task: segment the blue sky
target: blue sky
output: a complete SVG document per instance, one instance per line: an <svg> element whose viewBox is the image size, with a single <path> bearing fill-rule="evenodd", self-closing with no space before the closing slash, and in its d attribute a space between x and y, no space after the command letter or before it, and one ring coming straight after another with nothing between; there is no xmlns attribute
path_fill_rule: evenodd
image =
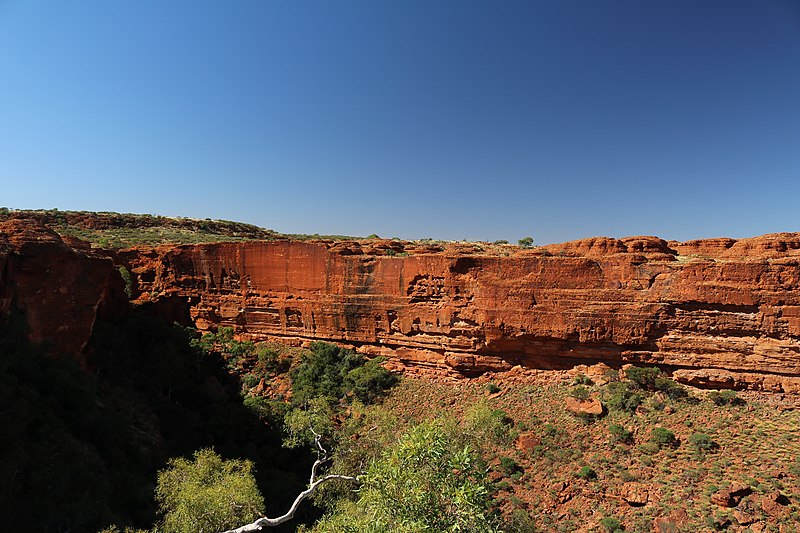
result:
<svg viewBox="0 0 800 533"><path fill-rule="evenodd" d="M287 232L514 241L528 234L541 244L598 235L621 236L647 234L682 240L719 235L741 237L800 228L800 3L795 0L741 1L396 1L139 1L135 2L0 0L0 205L11 207L104 210L240 220Z"/></svg>

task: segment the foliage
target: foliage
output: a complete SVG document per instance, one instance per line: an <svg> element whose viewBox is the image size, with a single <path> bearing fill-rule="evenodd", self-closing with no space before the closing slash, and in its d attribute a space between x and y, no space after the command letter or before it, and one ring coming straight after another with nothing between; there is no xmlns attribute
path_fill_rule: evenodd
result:
<svg viewBox="0 0 800 533"><path fill-rule="evenodd" d="M678 445L679 443L675 435L672 431L662 427L654 427L651 432L650 441L660 447L673 447Z"/></svg>
<svg viewBox="0 0 800 533"><path fill-rule="evenodd" d="M379 358L366 361L361 355L333 344L314 341L310 347L310 351L303 358L300 365L291 372L294 404L301 405L309 400L321 396L333 399L343 399L350 394L365 403L371 403L397 382L397 377L386 370L380 364L383 360Z"/></svg>
<svg viewBox="0 0 800 533"><path fill-rule="evenodd" d="M613 517L605 517L600 520L600 525L607 531L611 533L622 531L622 524L617 518Z"/></svg>
<svg viewBox="0 0 800 533"><path fill-rule="evenodd" d="M594 384L593 383L592 379L585 375L579 373L574 377L573 382L574 385L585 385L589 386Z"/></svg>
<svg viewBox="0 0 800 533"><path fill-rule="evenodd" d="M573 398L580 400L585 400L589 399L590 395L589 391L585 386L579 385L569 390L569 395Z"/></svg>
<svg viewBox="0 0 800 533"><path fill-rule="evenodd" d="M490 511L491 487L485 477L485 467L476 452L445 424L435 420L422 423L412 429L391 446L371 465L362 479L363 485L359 491L357 501L343 501L312 530L316 533L339 532L389 532L456 531L489 532L498 531L496 520Z"/></svg>
<svg viewBox="0 0 800 533"><path fill-rule="evenodd" d="M636 387L629 383L621 382L611 382L606 387L605 405L612 411L634 413L643 400L642 395L638 393Z"/></svg>
<svg viewBox="0 0 800 533"><path fill-rule="evenodd" d="M595 470L588 465L584 465L575 475L582 479L589 480L593 480L597 478L597 474Z"/></svg>
<svg viewBox="0 0 800 533"><path fill-rule="evenodd" d="M736 391L727 389L720 391L713 391L708 394L708 398L716 405L721 406L727 406L740 405L744 402L737 395Z"/></svg>
<svg viewBox="0 0 800 533"><path fill-rule="evenodd" d="M708 435L704 433L693 433L689 438L689 444L699 453L703 453L714 449L718 447L718 444Z"/></svg>
<svg viewBox="0 0 800 533"><path fill-rule="evenodd" d="M529 236L518 240L519 247L520 246L524 248L529 248L533 246L534 242L533 238Z"/></svg>
<svg viewBox="0 0 800 533"><path fill-rule="evenodd" d="M211 449L204 449L195 453L192 461L181 458L170 460L167 468L159 472L156 494L160 512L163 516L159 529L165 533L215 533L251 522L263 513L263 501L252 473L252 462L239 460L224 460Z"/></svg>
<svg viewBox="0 0 800 533"><path fill-rule="evenodd" d="M662 377L663 375L662 371L656 367L641 367L631 366L625 370L625 374L626 378L633 382L640 388L646 390L655 390L656 380Z"/></svg>
<svg viewBox="0 0 800 533"><path fill-rule="evenodd" d="M500 459L500 467L506 474L511 475L516 473L522 470L520 466L517 461L510 457L502 456Z"/></svg>
<svg viewBox="0 0 800 533"><path fill-rule="evenodd" d="M118 270L124 284L124 291L128 298L132 298L132 278L130 273L125 266L119 266Z"/></svg>
<svg viewBox="0 0 800 533"><path fill-rule="evenodd" d="M513 427L514 423L505 411L493 408L485 400L478 402L467 409L464 418L465 425L464 433L471 438L473 446L484 446L487 442L499 445L509 445L516 438L517 434Z"/></svg>
<svg viewBox="0 0 800 533"><path fill-rule="evenodd" d="M499 392L501 390L499 386L495 383L491 382L486 385L486 390L491 394L495 394Z"/></svg>
<svg viewBox="0 0 800 533"><path fill-rule="evenodd" d="M629 444L633 442L633 433L624 427L618 424L611 424L608 429L615 441L624 443Z"/></svg>

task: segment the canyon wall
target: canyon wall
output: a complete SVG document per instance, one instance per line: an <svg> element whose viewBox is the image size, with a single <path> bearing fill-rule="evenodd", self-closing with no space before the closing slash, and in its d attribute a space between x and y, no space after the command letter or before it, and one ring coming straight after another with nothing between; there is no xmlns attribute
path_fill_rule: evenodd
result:
<svg viewBox="0 0 800 533"><path fill-rule="evenodd" d="M789 392L800 392L800 234L777 234L748 239L711 239L681 243L651 237L595 238L527 250L502 245L409 243L394 241L261 241L138 248L107 253L28 221L10 220L0 223L0 315L21 309L27 319L33 341L43 341L86 362L86 345L97 315L123 312L128 303L117 267L122 264L132 273L134 301L173 319L194 323L201 331L214 331L221 326L232 326L240 338L301 344L315 339L342 343L368 355L386 355L390 367L416 374L454 378L529 368L562 369L601 361L613 367L628 363L660 364L681 381L698 385Z"/></svg>
<svg viewBox="0 0 800 533"><path fill-rule="evenodd" d="M366 354L388 356L390 365L414 373L457 377L522 368L569 368L579 364L654 363L670 368L684 382L707 386L787 391L798 390L800 371L800 234L778 234L749 239L716 239L678 243L645 236L622 239L597 238L527 250L509 246L447 245L442 249L385 242L259 242L177 246L122 252L119 257L135 274L140 301L186 301L191 319L202 331L231 325L242 338L295 342L323 340L347 344Z"/></svg>
<svg viewBox="0 0 800 533"><path fill-rule="evenodd" d="M29 329L29 336L33 342L44 344L51 352L74 357L82 364L86 363L86 349L97 316L113 317L124 311L127 304L122 281L111 256L93 251L88 243L74 239L65 239L43 225L20 220L0 221L0 317L16 312L22 313Z"/></svg>

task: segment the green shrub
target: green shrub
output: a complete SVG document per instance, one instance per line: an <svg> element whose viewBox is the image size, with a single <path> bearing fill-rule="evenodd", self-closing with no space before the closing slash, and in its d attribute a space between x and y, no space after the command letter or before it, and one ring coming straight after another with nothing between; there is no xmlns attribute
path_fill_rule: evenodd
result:
<svg viewBox="0 0 800 533"><path fill-rule="evenodd" d="M735 390L724 390L720 391L713 391L708 394L708 398L717 406L725 406L740 405L744 403L738 396Z"/></svg>
<svg viewBox="0 0 800 533"><path fill-rule="evenodd" d="M597 472L589 466L585 465L576 473L576 477L587 480L593 480L597 478Z"/></svg>
<svg viewBox="0 0 800 533"><path fill-rule="evenodd" d="M633 433L622 426L618 424L611 424L608 429L615 441L629 444L633 442Z"/></svg>
<svg viewBox="0 0 800 533"><path fill-rule="evenodd" d="M625 369L625 374L626 378L633 382L640 388L646 390L655 390L656 380L663 377L662 371L656 367L639 367L633 366Z"/></svg>
<svg viewBox="0 0 800 533"><path fill-rule="evenodd" d="M532 247L534 243L534 239L533 238L528 236L518 240L519 247L520 246L524 248L528 248Z"/></svg>
<svg viewBox="0 0 800 533"><path fill-rule="evenodd" d="M254 387L259 384L261 378L251 373L247 373L242 377L242 381L243 385L249 389Z"/></svg>
<svg viewBox="0 0 800 533"><path fill-rule="evenodd" d="M636 391L636 387L629 383L621 382L611 382L606 387L606 393L605 404L609 410L630 413L635 413L636 410L643 401L643 396Z"/></svg>
<svg viewBox="0 0 800 533"><path fill-rule="evenodd" d="M490 394L494 394L500 391L500 387L496 384L492 382L486 385L486 389Z"/></svg>
<svg viewBox="0 0 800 533"><path fill-rule="evenodd" d="M506 474L511 475L518 472L522 470L522 469L519 465L513 458L505 456L500 457L500 467Z"/></svg>
<svg viewBox="0 0 800 533"><path fill-rule="evenodd" d="M224 460L210 448L195 453L192 461L181 458L170 460L168 467L159 473L156 496L163 519L158 530L167 533L194 533L198 531L222 531L251 522L263 514L263 499L258 489L253 475L251 461Z"/></svg>
<svg viewBox="0 0 800 533"><path fill-rule="evenodd" d="M124 283L124 291L128 298L132 298L132 278L130 273L125 266L119 266L118 270L122 279Z"/></svg>
<svg viewBox="0 0 800 533"><path fill-rule="evenodd" d="M573 380L573 384L576 385L593 385L594 383L591 378L583 374L577 374Z"/></svg>
<svg viewBox="0 0 800 533"><path fill-rule="evenodd" d="M655 390L662 391L670 398L674 400L680 400L688 397L688 392L684 387L670 378L662 377L658 377L655 381L654 386Z"/></svg>
<svg viewBox="0 0 800 533"><path fill-rule="evenodd" d="M600 520L600 525L607 531L611 533L616 533L622 531L622 525L620 521L616 518L612 517L605 517Z"/></svg>
<svg viewBox="0 0 800 533"><path fill-rule="evenodd" d="M699 453L707 452L714 449L718 447L718 445L709 435L702 433L693 433L689 438L689 442L692 447Z"/></svg>
<svg viewBox="0 0 800 533"><path fill-rule="evenodd" d="M316 342L311 345L310 350L302 359L301 364L289 373L292 379L293 401L299 405L313 398L321 396L333 399L342 399L351 394L365 403L370 403L397 382L397 377L379 365L383 360L379 358L367 362L361 355L330 343Z"/></svg>
<svg viewBox="0 0 800 533"><path fill-rule="evenodd" d="M514 422L505 411L491 407L486 401L479 401L468 409L464 415L465 423L465 433L470 436L473 444L479 447L496 444L509 445L516 437L517 433L514 429Z"/></svg>
<svg viewBox="0 0 800 533"><path fill-rule="evenodd" d="M582 401L589 399L590 395L589 391L585 386L580 385L573 388L569 391L569 395L574 398Z"/></svg>
<svg viewBox="0 0 800 533"><path fill-rule="evenodd" d="M655 427L651 432L650 441L660 447L673 447L679 444L677 439L672 431L662 427Z"/></svg>

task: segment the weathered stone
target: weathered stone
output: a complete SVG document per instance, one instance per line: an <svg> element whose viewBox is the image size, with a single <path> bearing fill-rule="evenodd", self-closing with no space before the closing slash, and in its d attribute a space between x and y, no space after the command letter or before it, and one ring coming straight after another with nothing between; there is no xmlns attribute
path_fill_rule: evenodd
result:
<svg viewBox="0 0 800 533"><path fill-rule="evenodd" d="M742 388L785 393L800 393L800 234L776 234L747 239L712 239L685 243L667 242L655 237L594 238L529 250L499 252L470 243L435 246L391 241L257 241L139 248L115 252L112 258L132 272L136 303L156 303L152 310L189 319L203 332L231 325L240 339L275 340L298 346L313 340L337 342L371 356L386 355L388 369L450 379L530 369L566 369L603 363L617 369L624 364L659 364L681 368L674 376L686 383L717 388ZM112 259L74 239L65 240L31 219L0 223L0 313L6 315L14 304L26 313L34 341L47 340L68 353L79 354L87 342L98 311L128 304ZM116 221L98 216L100 226ZM386 255L401 249L409 256Z"/></svg>
<svg viewBox="0 0 800 533"><path fill-rule="evenodd" d="M599 416L603 414L604 408L600 400L596 398L589 398L585 400L581 400L570 397L565 397L565 407L571 412L575 414L581 414Z"/></svg>
<svg viewBox="0 0 800 533"><path fill-rule="evenodd" d="M524 432L519 435L516 440L516 448L521 451L530 451L541 444L541 438L532 432Z"/></svg>
<svg viewBox="0 0 800 533"><path fill-rule="evenodd" d="M723 507L736 507L744 497L752 493L752 490L749 486L741 484L735 484L723 489L719 490L711 496L711 502Z"/></svg>
<svg viewBox="0 0 800 533"><path fill-rule="evenodd" d="M635 482L627 482L622 485L620 492L620 495L625 502L632 506L644 506L650 502L650 489L646 484Z"/></svg>
<svg viewBox="0 0 800 533"><path fill-rule="evenodd" d="M761 507L766 514L774 518L778 519L786 517L790 512L788 505L790 502L786 496L776 491L762 497L761 502Z"/></svg>

